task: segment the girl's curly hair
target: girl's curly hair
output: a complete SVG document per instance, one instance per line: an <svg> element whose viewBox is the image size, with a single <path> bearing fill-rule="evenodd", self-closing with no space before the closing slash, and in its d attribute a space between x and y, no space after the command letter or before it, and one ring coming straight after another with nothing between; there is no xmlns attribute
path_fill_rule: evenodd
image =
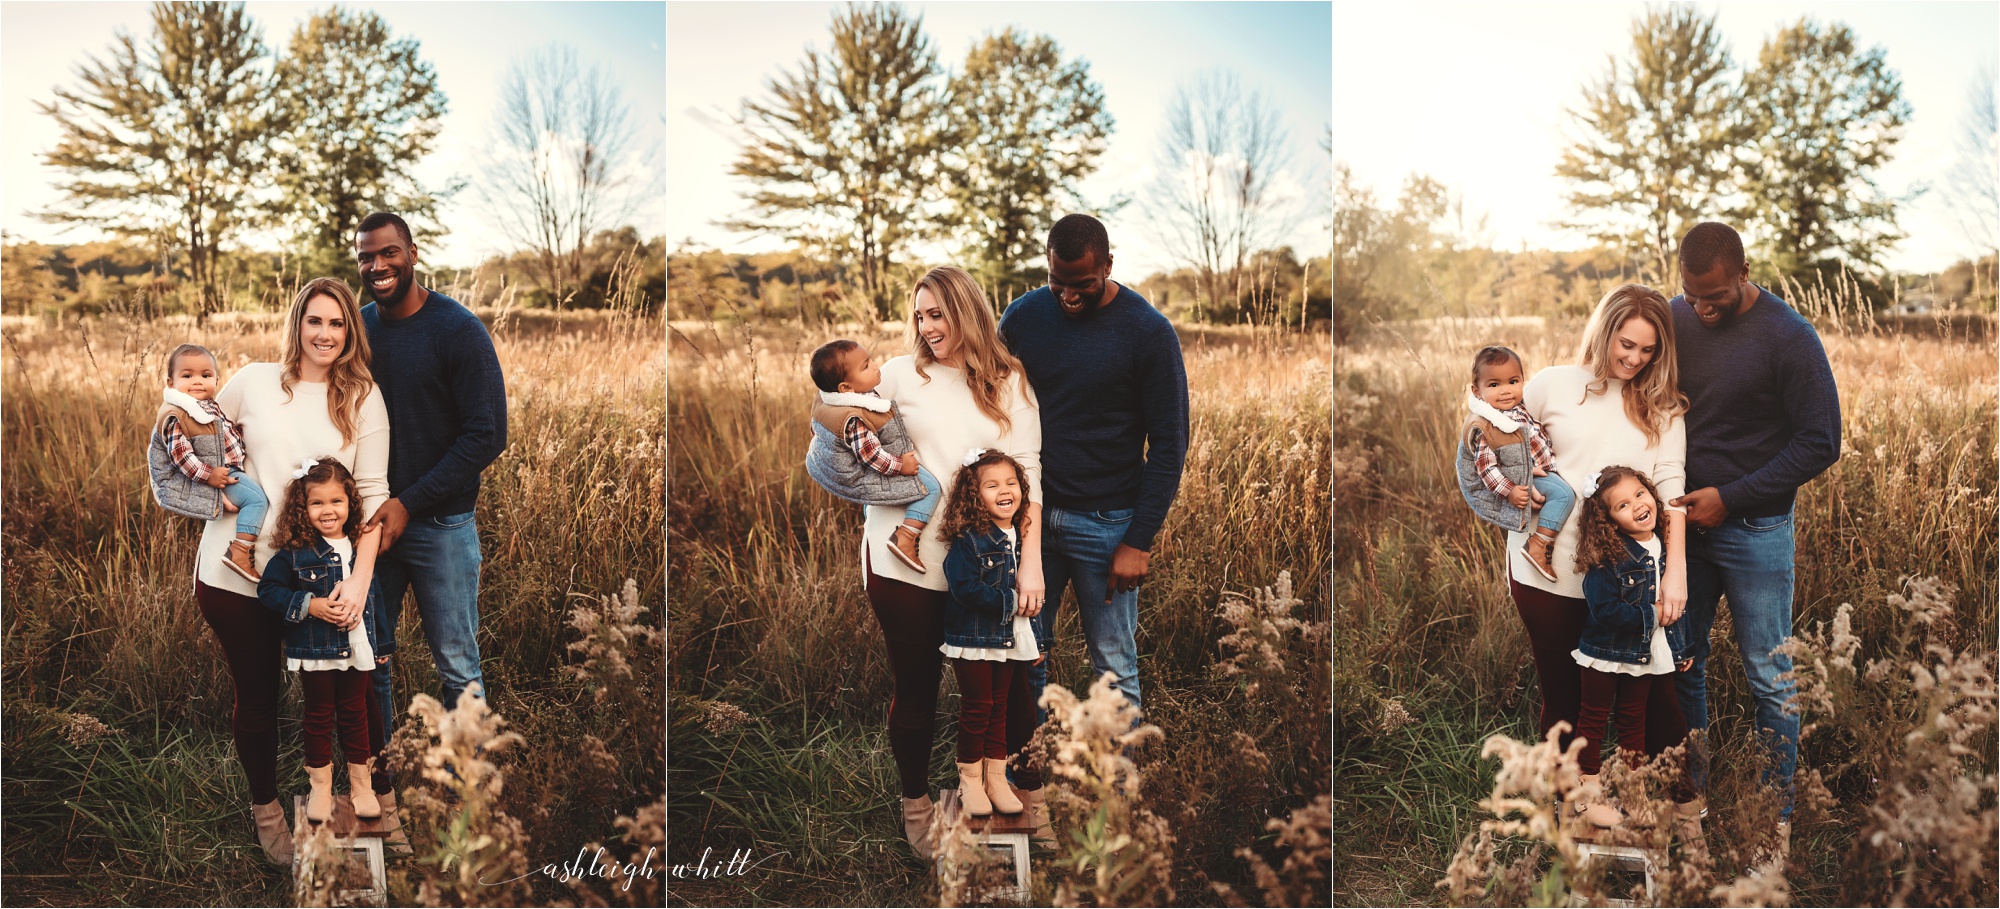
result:
<svg viewBox="0 0 2000 909"><path fill-rule="evenodd" d="M1628 557L1623 532L1611 517L1603 498L1605 492L1627 477L1638 480L1655 501L1655 532L1664 550L1669 534L1668 523L1665 519L1665 504L1651 480L1642 472L1627 466L1607 466L1599 473L1597 489L1583 501L1579 520L1579 542L1575 564L1576 570L1580 575L1601 564L1616 564Z"/></svg>
<svg viewBox="0 0 2000 909"><path fill-rule="evenodd" d="M322 457L302 477L294 480L287 487L276 530L276 548L286 550L311 548L321 535L310 522L307 515L307 495L311 487L325 482L339 482L342 486L348 501L348 514L341 531L350 540L357 536L361 522L361 508L355 479L342 463L331 457Z"/></svg>
<svg viewBox="0 0 2000 909"><path fill-rule="evenodd" d="M1031 500L1025 469L1012 457L996 449L985 449L974 462L960 469L954 476L949 497L949 504L938 523L937 538L947 543L953 542L960 533L980 520L991 520L986 516L977 488L980 471L989 465L1004 464L1014 469L1020 488L1020 502L1013 522L1017 533L1024 532L1028 524L1028 510Z"/></svg>

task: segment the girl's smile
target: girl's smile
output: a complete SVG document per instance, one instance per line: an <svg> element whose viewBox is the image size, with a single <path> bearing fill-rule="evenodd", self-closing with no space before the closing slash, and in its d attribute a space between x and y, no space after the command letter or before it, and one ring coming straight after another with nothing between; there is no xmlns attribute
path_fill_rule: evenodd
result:
<svg viewBox="0 0 2000 909"><path fill-rule="evenodd" d="M984 509L998 525L1011 525L1012 519L1020 507L1021 491L1018 475L1010 463L987 464L979 470L977 487Z"/></svg>
<svg viewBox="0 0 2000 909"><path fill-rule="evenodd" d="M1651 539L1657 516L1657 504L1645 487L1637 478L1628 476L1621 479L1603 494L1606 507L1613 521L1621 530L1641 542Z"/></svg>
<svg viewBox="0 0 2000 909"><path fill-rule="evenodd" d="M330 539L341 539L344 535L343 529L349 513L349 504L344 485L335 479L311 485L306 491L306 509L308 521L321 535Z"/></svg>

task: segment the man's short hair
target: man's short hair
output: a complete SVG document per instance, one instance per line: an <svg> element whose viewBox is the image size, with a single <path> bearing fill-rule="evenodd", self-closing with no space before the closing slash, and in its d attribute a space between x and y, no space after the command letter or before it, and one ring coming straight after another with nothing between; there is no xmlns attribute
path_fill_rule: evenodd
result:
<svg viewBox="0 0 2000 909"><path fill-rule="evenodd" d="M1680 243L1678 256L1683 276L1709 274L1719 263L1739 271L1747 264L1740 235L1726 224L1711 221L1698 224L1689 230Z"/></svg>
<svg viewBox="0 0 2000 909"><path fill-rule="evenodd" d="M1489 366L1496 366L1511 362L1526 369L1519 355L1507 347L1494 345L1481 348L1476 354L1472 366L1472 378L1474 383L1478 382L1482 369Z"/></svg>
<svg viewBox="0 0 2000 909"><path fill-rule="evenodd" d="M846 339L837 339L821 346L811 355L810 374L815 385L823 392L837 392L839 384L847 378L842 368L841 358L846 353L859 347L857 342Z"/></svg>
<svg viewBox="0 0 2000 909"><path fill-rule="evenodd" d="M1095 218L1085 214L1072 214L1062 217L1050 230L1047 241L1048 250L1056 259L1066 262L1073 262L1082 259L1087 252L1096 253L1099 265L1109 258L1108 236L1102 223Z"/></svg>
<svg viewBox="0 0 2000 909"><path fill-rule="evenodd" d="M401 235L406 245L413 245L413 239L410 231L405 221L394 213L378 211L370 214L363 219L356 228L356 234L369 232L393 225Z"/></svg>

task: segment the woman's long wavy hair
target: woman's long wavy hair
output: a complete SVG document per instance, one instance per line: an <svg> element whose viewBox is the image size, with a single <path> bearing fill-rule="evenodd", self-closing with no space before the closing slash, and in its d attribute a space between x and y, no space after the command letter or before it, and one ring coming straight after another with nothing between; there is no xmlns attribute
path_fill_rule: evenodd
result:
<svg viewBox="0 0 2000 909"><path fill-rule="evenodd" d="M304 476L288 484L275 535L276 548L284 550L309 548L320 538L319 530L310 523L307 512L307 495L312 486L328 482L338 482L343 486L348 502L348 514L342 528L345 537L351 541L358 535L361 519L361 509L356 482L351 474L341 462L331 457L321 457Z"/></svg>
<svg viewBox="0 0 2000 909"><path fill-rule="evenodd" d="M958 339L956 353L977 408L1005 432L1012 427L1007 405L1009 379L1023 370L1019 361L1007 348L999 335L996 319L983 291L969 274L955 266L937 266L928 271L911 290L906 338L914 355L917 374L929 380L924 366L938 362L918 329L917 294L928 288Z"/></svg>
<svg viewBox="0 0 2000 909"><path fill-rule="evenodd" d="M1648 286L1628 283L1616 287L1599 302L1580 340L1577 355L1579 363L1595 377L1587 389L1588 393L1601 394L1608 388L1613 340L1618 330L1634 317L1645 321L1653 327L1658 338L1652 360L1623 386L1623 404L1628 419L1644 433L1650 445L1657 445L1670 419L1687 411L1688 401L1678 388L1677 361L1672 312L1666 298Z"/></svg>
<svg viewBox="0 0 2000 909"><path fill-rule="evenodd" d="M343 444L352 443L356 434L359 409L374 386L369 364L371 355L355 294L342 280L322 276L308 282L297 292L287 315L282 364L281 386L290 402L293 384L300 380L300 368L303 357L302 328L308 304L317 297L325 296L336 301L347 330L345 346L330 368L327 382L329 417L342 436Z"/></svg>
<svg viewBox="0 0 2000 909"><path fill-rule="evenodd" d="M968 527L975 526L977 521L991 520L984 511L977 487L980 471L988 465L1005 464L1014 470L1020 489L1020 501L1013 521L1018 540L1029 524L1028 512L1031 496L1025 470L1020 463L1005 453L994 449L987 449L971 464L963 467L954 475L949 496L949 503L938 523L937 538L949 544Z"/></svg>
<svg viewBox="0 0 2000 909"><path fill-rule="evenodd" d="M1644 473L1627 466L1607 466L1599 473L1597 489L1583 501L1578 520L1579 542L1575 563L1577 574L1584 574L1594 567L1605 564L1615 565L1627 556L1623 532L1613 520L1604 501L1604 493L1627 477L1637 479L1654 499L1655 521L1654 531L1665 553L1670 530L1665 511L1665 505L1653 483Z"/></svg>

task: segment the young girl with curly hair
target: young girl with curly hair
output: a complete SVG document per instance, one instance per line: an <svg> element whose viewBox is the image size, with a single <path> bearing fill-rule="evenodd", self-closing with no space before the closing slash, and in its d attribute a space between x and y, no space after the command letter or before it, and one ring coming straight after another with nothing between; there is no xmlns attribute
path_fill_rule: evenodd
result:
<svg viewBox="0 0 2000 909"><path fill-rule="evenodd" d="M370 742L366 700L370 672L375 666L382 618L372 582L362 611L343 609L331 596L334 586L349 575L355 560L354 540L362 520L355 479L337 459L326 457L305 462L292 476L276 529L277 552L263 569L258 598L285 620L286 669L299 672L306 703L302 723L306 768L311 787L306 810L307 819L321 823L332 817L332 733L337 715L356 817L375 818L382 813L369 776Z"/></svg>
<svg viewBox="0 0 2000 909"><path fill-rule="evenodd" d="M1015 676L1041 657L1029 619L1017 607L1016 582L1020 553L1020 536L1028 525L1029 486L1024 466L1003 452L987 449L969 452L953 481L949 503L937 533L951 544L943 565L950 594L943 618L944 641L939 650L952 660L961 695L957 757L962 804L972 816L1020 812L1024 806L1006 780L1008 692Z"/></svg>
<svg viewBox="0 0 2000 909"><path fill-rule="evenodd" d="M1668 525L1661 519L1663 502L1650 478L1633 468L1613 465L1585 481L1575 568L1584 575L1584 590L1588 613L1578 645L1572 654L1581 671L1582 698L1577 734L1588 742L1578 760L1587 784L1599 773L1605 729L1615 710L1618 747L1641 761L1646 749L1647 703L1654 685L1674 685L1672 674L1690 663L1684 624L1675 617L1663 621L1657 602ZM1580 801L1574 806L1592 825L1613 827L1621 820L1617 810Z"/></svg>

